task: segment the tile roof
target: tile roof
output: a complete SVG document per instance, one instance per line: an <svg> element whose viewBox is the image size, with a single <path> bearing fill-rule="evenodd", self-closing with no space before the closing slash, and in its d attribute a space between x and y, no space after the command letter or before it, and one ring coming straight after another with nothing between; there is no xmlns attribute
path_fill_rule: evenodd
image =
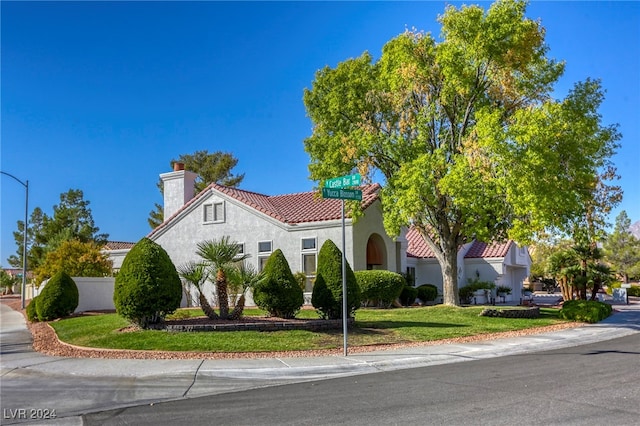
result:
<svg viewBox="0 0 640 426"><path fill-rule="evenodd" d="M497 258L506 256L513 242L509 241L501 243L495 242L489 244L482 242L474 241L464 257L467 258ZM407 251L407 256L418 258L435 258L433 251L427 245L422 237L415 228L410 228L406 236L408 244Z"/></svg>
<svg viewBox="0 0 640 426"><path fill-rule="evenodd" d="M107 241L104 247L104 249L109 250L131 249L136 243L129 242L111 241Z"/></svg>
<svg viewBox="0 0 640 426"><path fill-rule="evenodd" d="M411 257L420 258L435 258L434 252L432 250L426 243L423 238L418 232L415 228L410 228L407 233L406 236L408 244L407 249L407 256Z"/></svg>
<svg viewBox="0 0 640 426"><path fill-rule="evenodd" d="M494 242L490 244L484 243L485 242L474 241L473 244L467 252L464 258L497 258L506 256L513 242L511 241L501 242Z"/></svg>
<svg viewBox="0 0 640 426"><path fill-rule="evenodd" d="M293 224L341 219L341 201L336 199L322 199L316 191L312 191L290 194L271 196L212 183L159 226L152 231L149 236L166 226L183 211L198 200L213 191L222 193L246 205L255 210L286 224ZM360 187L363 193L362 208L365 209L378 199L380 184L371 184Z"/></svg>

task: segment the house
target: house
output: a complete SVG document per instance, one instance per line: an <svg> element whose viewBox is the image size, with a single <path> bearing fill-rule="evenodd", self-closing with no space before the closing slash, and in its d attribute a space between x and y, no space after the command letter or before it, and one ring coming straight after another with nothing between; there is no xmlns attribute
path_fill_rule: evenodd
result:
<svg viewBox="0 0 640 426"><path fill-rule="evenodd" d="M123 261L126 255L135 244L131 242L111 241L107 241L107 242L102 249L103 252L107 254L109 258L113 263L112 268L113 272L117 272L120 270Z"/></svg>
<svg viewBox="0 0 640 426"><path fill-rule="evenodd" d="M172 172L160 174L164 187L164 222L147 236L163 247L177 267L187 262L200 260L196 253L197 243L222 237L226 235L239 244L243 254L249 255L248 261L259 272L271 253L277 249L281 249L294 273L303 271L307 277L305 291L309 300L315 274L319 249L327 239L332 239L340 248L342 240L341 200L322 199L314 191L272 196L219 185L214 183L198 194L194 195L195 174L185 170L182 164L176 163ZM362 187L362 206L364 215L354 223L350 217L345 218L345 255L353 270L380 269L413 274L416 284L431 283L443 288L439 264L413 229L395 238L390 238L384 230L381 204L378 194L381 185L371 184ZM474 242L461 247L459 257L459 283L466 283L466 277L476 277L512 287L518 296L524 278L528 275L529 259L526 248L520 248L511 242L490 245Z"/></svg>

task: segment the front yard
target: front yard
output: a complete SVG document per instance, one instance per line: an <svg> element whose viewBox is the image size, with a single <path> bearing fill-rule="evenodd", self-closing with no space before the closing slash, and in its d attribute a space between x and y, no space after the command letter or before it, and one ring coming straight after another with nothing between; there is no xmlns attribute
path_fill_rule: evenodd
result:
<svg viewBox="0 0 640 426"><path fill-rule="evenodd" d="M227 353L299 351L311 351L342 348L342 330L316 332L300 330L268 332L250 331L216 332L172 332L152 330L129 330L127 321L116 314L103 314L68 318L50 323L62 342L85 347L136 350L206 352ZM549 326L566 322L557 318L558 310L542 308L540 319L514 319L483 317L479 316L483 306L458 308L445 306L429 307L381 310L377 309L361 309L356 312L355 326L349 329L349 346L390 345L460 338ZM175 319L203 315L199 309L184 309L173 315ZM296 318L317 319L317 314L311 310L301 310ZM255 309L246 309L245 316L264 316L265 312Z"/></svg>

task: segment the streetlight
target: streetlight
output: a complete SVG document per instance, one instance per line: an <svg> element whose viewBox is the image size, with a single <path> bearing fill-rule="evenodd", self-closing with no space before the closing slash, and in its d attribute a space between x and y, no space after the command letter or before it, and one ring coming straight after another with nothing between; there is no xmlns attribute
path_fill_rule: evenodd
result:
<svg viewBox="0 0 640 426"><path fill-rule="evenodd" d="M23 267L22 276L21 299L21 306L23 310L25 307L26 275L27 275L27 242L28 220L28 203L29 181L27 180L24 182L19 179L13 175L6 172L0 171L0 173L8 176L12 178L18 182L25 187L26 194L25 201L25 218L24 222L23 245Z"/></svg>

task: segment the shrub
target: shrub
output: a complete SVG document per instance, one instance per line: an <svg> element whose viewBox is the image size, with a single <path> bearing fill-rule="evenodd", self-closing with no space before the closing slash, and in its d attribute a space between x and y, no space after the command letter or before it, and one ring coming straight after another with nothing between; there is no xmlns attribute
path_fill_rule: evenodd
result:
<svg viewBox="0 0 640 426"><path fill-rule="evenodd" d="M37 302L38 296L35 296L30 302L27 306L26 309L26 313L27 319L31 322L33 322L38 321L37 312Z"/></svg>
<svg viewBox="0 0 640 426"><path fill-rule="evenodd" d="M63 271L59 271L51 277L38 297L36 308L37 316L40 321L48 321L70 315L77 308L79 301L78 289L74 281L68 274Z"/></svg>
<svg viewBox="0 0 640 426"><path fill-rule="evenodd" d="M400 303L404 306L411 306L415 301L418 295L418 290L415 288L408 285L405 285L403 288L399 298L400 298Z"/></svg>
<svg viewBox="0 0 640 426"><path fill-rule="evenodd" d="M182 285L175 267L165 250L159 245L147 238L143 238L132 248L125 258L120 271L115 280L114 291L114 302L117 313L140 327L145 328L150 324L162 321L166 315L175 311L180 305L182 294Z"/></svg>
<svg viewBox="0 0 640 426"><path fill-rule="evenodd" d="M403 288L406 284L405 280L402 275L390 271L382 270L364 270L355 272L355 276L360 290L362 300L368 305L377 306L385 308L389 308L399 296Z"/></svg>
<svg viewBox="0 0 640 426"><path fill-rule="evenodd" d="M417 287L417 292L418 290L417 297L423 302L430 302L436 300L438 293L438 289L435 285L429 284L424 284Z"/></svg>
<svg viewBox="0 0 640 426"><path fill-rule="evenodd" d="M631 286L631 287L627 289L627 295L630 296L636 297L640 297L640 286Z"/></svg>
<svg viewBox="0 0 640 426"><path fill-rule="evenodd" d="M509 287L505 286L499 286L496 288L496 292L499 294L510 295L512 291L513 290Z"/></svg>
<svg viewBox="0 0 640 426"><path fill-rule="evenodd" d="M608 317L612 311L611 305L597 301L576 300L565 301L559 313L559 317L563 319L571 320L590 323L596 323Z"/></svg>
<svg viewBox="0 0 640 426"><path fill-rule="evenodd" d="M466 286L459 288L459 296L461 303L470 304L472 300L473 296L476 291L481 290L489 291L495 288L495 284L491 282L474 280L469 282Z"/></svg>
<svg viewBox="0 0 640 426"><path fill-rule="evenodd" d="M267 261L264 269L262 278L255 284L253 296L256 305L262 309L267 311L273 316L283 318L293 318L304 302L303 291L298 281L292 273L289 265L282 251L279 249L271 254Z"/></svg>
<svg viewBox="0 0 640 426"><path fill-rule="evenodd" d="M314 284L312 296L312 304L323 318L328 319L338 319L342 318L342 301L343 297L342 284L342 253L335 244L331 240L327 240L322 246L318 255L318 263L316 279ZM360 305L361 301L361 297L359 287L355 276L350 266L347 261L346 266L347 308L347 316L350 317Z"/></svg>

